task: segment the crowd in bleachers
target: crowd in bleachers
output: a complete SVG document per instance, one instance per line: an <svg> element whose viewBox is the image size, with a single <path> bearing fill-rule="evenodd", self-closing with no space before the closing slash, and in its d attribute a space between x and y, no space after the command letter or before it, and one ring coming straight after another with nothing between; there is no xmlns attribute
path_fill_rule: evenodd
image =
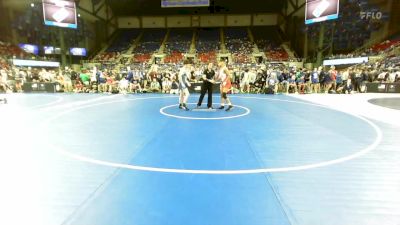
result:
<svg viewBox="0 0 400 225"><path fill-rule="evenodd" d="M288 54L281 46L276 38L276 28L272 29L270 28L262 27L252 29L256 34L255 42L249 40L252 34L248 33L248 28L227 28L223 30L224 46L222 46L220 28L180 29L171 29L163 47L161 45L166 37L166 29L146 29L142 31L136 29L132 30L124 30L119 33L124 37L117 37L107 50L99 54L93 58L94 61L103 62L110 62L120 60L124 60L124 64L135 63L151 63L152 56L156 53L165 54L163 63L181 63L186 53L195 54L198 61L205 63L208 62L216 62L218 54L231 54L233 63L250 63L254 61L253 53L257 53L257 45L260 52L265 53L267 61L290 61ZM137 38L141 31L145 33L139 40L137 45L133 48L132 52L126 52L127 49L131 48L133 43ZM124 55L129 55L133 54L132 58L128 60L124 59ZM194 48L191 53L191 46L194 36Z"/></svg>
<svg viewBox="0 0 400 225"><path fill-rule="evenodd" d="M32 60L49 61L54 61L56 60L54 55L44 55L44 56L32 54L25 51L18 46L10 43L8 42L4 42L0 40L0 66L4 68L10 68L11 66L11 61L14 59Z"/></svg>
<svg viewBox="0 0 400 225"><path fill-rule="evenodd" d="M184 54L189 52L193 34L193 30L171 30L168 41L165 46L166 50L165 51L167 56L165 57L164 62L165 63L175 63L182 62L184 57Z"/></svg>
<svg viewBox="0 0 400 225"><path fill-rule="evenodd" d="M112 43L107 49L106 52L109 53L115 53L117 52L122 53L129 49L132 45L133 43L140 33L141 32L137 29L125 29L127 30L122 30L120 34Z"/></svg>
<svg viewBox="0 0 400 225"><path fill-rule="evenodd" d="M386 40L379 43L373 45L369 48L364 49L361 51L353 52L346 54L338 54L332 55L326 58L332 59L351 58L358 57L373 56L380 55L388 53L393 50L400 47L400 35L396 35Z"/></svg>
<svg viewBox="0 0 400 225"><path fill-rule="evenodd" d="M70 69L64 70L48 70L25 68L14 68L6 60L13 57L27 58L32 56L13 45L0 42L1 88L16 91L22 91L22 82L50 82L57 83L60 91L124 93L133 92L152 92L175 93L176 76L184 58L183 54L189 52L193 34L193 30L172 30L166 43L164 51L167 55L163 62L156 65L149 61L153 54L159 51L166 34L166 30L154 29L145 31L138 45L133 49L134 57L120 54L132 47L133 41L139 36L139 31L122 31L124 37L118 37L105 52L96 56L95 60L101 63L101 68L85 68L78 72ZM354 66L347 69L336 70L335 68L318 68L311 70L287 67L282 64L276 66L268 61L288 61L288 55L274 35L275 31L262 28L253 28L255 44L251 43L249 36L245 28L229 28L224 30L225 44L228 51L233 54L232 61L228 64L231 71L234 85L231 91L235 93L327 93L341 93L364 92L365 82L400 82L400 56L387 54L382 61ZM192 77L192 82L198 82L204 68L208 62L216 62L221 45L219 29L199 29L197 34L196 47L198 62L193 68ZM373 46L368 50L380 53L385 52L399 46L399 39L394 38ZM259 51L266 53L267 61L263 64L253 64L246 56L250 55L257 46ZM334 57L346 57L355 55L337 55ZM367 51L360 54L368 54Z"/></svg>
<svg viewBox="0 0 400 225"><path fill-rule="evenodd" d="M0 41L0 57L7 58L13 58L11 57L20 58L25 58L29 56L29 54L25 52L17 46L9 43Z"/></svg>
<svg viewBox="0 0 400 225"><path fill-rule="evenodd" d="M158 51L165 36L166 32L164 29L150 29L145 31L139 45L138 44L132 53L134 54L133 62L141 63L146 62L147 62L151 59L152 55Z"/></svg>
<svg viewBox="0 0 400 225"><path fill-rule="evenodd" d="M394 56L378 62L358 65L344 69L338 70L334 67L321 67L313 69L308 69L285 66L284 64L229 64L233 86L231 90L232 93L264 93L268 94L281 93L297 93L301 94L312 93L360 93L365 92L365 82L391 83L400 82L400 56ZM70 68L65 70L54 70L23 68L13 68L1 67L0 89L21 92L23 82L49 82L56 83L59 91L83 93L93 92L114 93L177 93L177 74L182 65L168 64L156 65L137 63L125 68L116 67L111 69L105 67L99 68L85 68L80 71L74 71ZM201 82L202 71L206 68L206 64L195 64L192 70L190 82Z"/></svg>
<svg viewBox="0 0 400 225"><path fill-rule="evenodd" d="M120 54L119 52L104 52L99 54L93 59L100 62L111 62L115 61L119 58Z"/></svg>
<svg viewBox="0 0 400 225"><path fill-rule="evenodd" d="M198 37L197 41L196 50L198 54L198 58L200 62L216 62L217 53L220 51L220 33L218 29L200 29L198 32Z"/></svg>
<svg viewBox="0 0 400 225"><path fill-rule="evenodd" d="M374 45L369 49L368 50L376 54L379 54L386 51L390 50L398 46L400 46L400 37L398 37L393 39L387 40L378 44Z"/></svg>
<svg viewBox="0 0 400 225"><path fill-rule="evenodd" d="M276 30L273 28L266 29L264 28L253 28L253 32L255 41L259 50L259 51L264 53L268 61L287 61L289 60L289 56L287 52L280 46L278 39L276 36Z"/></svg>
<svg viewBox="0 0 400 225"><path fill-rule="evenodd" d="M8 58L12 57L15 54L10 54L10 49L12 52L12 48L9 44L2 42L0 42L0 67L5 68L9 68Z"/></svg>
<svg viewBox="0 0 400 225"><path fill-rule="evenodd" d="M113 41L107 48L104 52L101 53L96 55L93 59L93 60L101 62L113 62L120 58L121 54L127 51L132 45L140 33L141 32L137 29L125 29L121 31L120 31L118 36Z"/></svg>
<svg viewBox="0 0 400 225"><path fill-rule="evenodd" d="M0 41L0 68L11 69L10 60L14 58L19 59L39 59L43 60L45 59L28 53L27 53L17 46L7 42L4 42Z"/></svg>
<svg viewBox="0 0 400 225"><path fill-rule="evenodd" d="M254 47L253 43L249 40L248 33L246 29L247 28L228 28L224 30L225 38L225 44L227 49L232 55L233 61L236 63L250 63L251 61L251 55L253 52L253 47Z"/></svg>

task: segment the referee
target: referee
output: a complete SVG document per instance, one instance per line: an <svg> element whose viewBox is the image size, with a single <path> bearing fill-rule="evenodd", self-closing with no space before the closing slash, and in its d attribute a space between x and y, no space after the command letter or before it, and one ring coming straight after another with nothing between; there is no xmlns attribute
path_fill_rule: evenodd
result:
<svg viewBox="0 0 400 225"><path fill-rule="evenodd" d="M209 63L207 69L204 70L203 75L203 83L201 87L201 93L197 106L197 108L200 108L206 92L208 92L208 101L207 105L208 109L212 109L212 97L214 80L215 72L213 69L213 63Z"/></svg>

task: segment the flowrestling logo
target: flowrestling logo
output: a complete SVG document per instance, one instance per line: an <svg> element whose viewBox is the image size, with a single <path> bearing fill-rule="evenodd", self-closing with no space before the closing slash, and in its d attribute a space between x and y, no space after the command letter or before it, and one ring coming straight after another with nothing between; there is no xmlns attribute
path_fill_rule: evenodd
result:
<svg viewBox="0 0 400 225"><path fill-rule="evenodd" d="M378 11L379 12L371 12L361 11L360 14L360 18L363 20L371 20L369 19L376 20L381 20L383 17L383 13Z"/></svg>

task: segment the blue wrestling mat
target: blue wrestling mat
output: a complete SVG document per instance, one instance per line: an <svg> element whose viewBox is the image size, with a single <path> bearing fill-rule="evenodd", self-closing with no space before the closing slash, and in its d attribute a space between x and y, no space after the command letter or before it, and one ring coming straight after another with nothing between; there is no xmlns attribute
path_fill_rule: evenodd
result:
<svg viewBox="0 0 400 225"><path fill-rule="evenodd" d="M278 225L299 224L303 225L386 224L400 225L399 200L399 179L391 177L400 172L400 166L392 161L400 159L396 146L383 143L393 143L398 129L360 116L343 112L283 95L236 95L230 96L235 107L230 111L204 109L194 109L199 96L191 96L189 100L191 111L178 110L177 96L161 95L64 95L17 95L9 98L9 104L0 106L0 110L10 114L18 111L24 118L20 122L30 134L23 155L34 155L35 164L39 165L40 183L46 191L39 198L44 224L105 225ZM219 97L214 97L214 108L219 107ZM1 151L10 151L15 147L10 147Z"/></svg>

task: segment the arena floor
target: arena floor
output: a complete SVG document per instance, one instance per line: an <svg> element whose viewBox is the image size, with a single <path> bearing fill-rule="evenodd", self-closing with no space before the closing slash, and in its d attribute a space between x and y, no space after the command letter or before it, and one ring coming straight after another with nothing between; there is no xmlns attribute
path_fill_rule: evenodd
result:
<svg viewBox="0 0 400 225"><path fill-rule="evenodd" d="M0 224L81 225L308 225L400 225L400 110L396 109L400 95L372 94L338 95L233 95L232 100L236 107L230 112L215 110L180 111L177 107L177 96L161 95L38 94L16 94L7 96L9 104L0 104L0 138L1 142L0 175L2 181L0 194L2 214ZM368 101L377 98L391 98L382 106L373 104ZM197 102L198 96L194 94L190 99L191 104ZM220 98L214 97L215 108Z"/></svg>

